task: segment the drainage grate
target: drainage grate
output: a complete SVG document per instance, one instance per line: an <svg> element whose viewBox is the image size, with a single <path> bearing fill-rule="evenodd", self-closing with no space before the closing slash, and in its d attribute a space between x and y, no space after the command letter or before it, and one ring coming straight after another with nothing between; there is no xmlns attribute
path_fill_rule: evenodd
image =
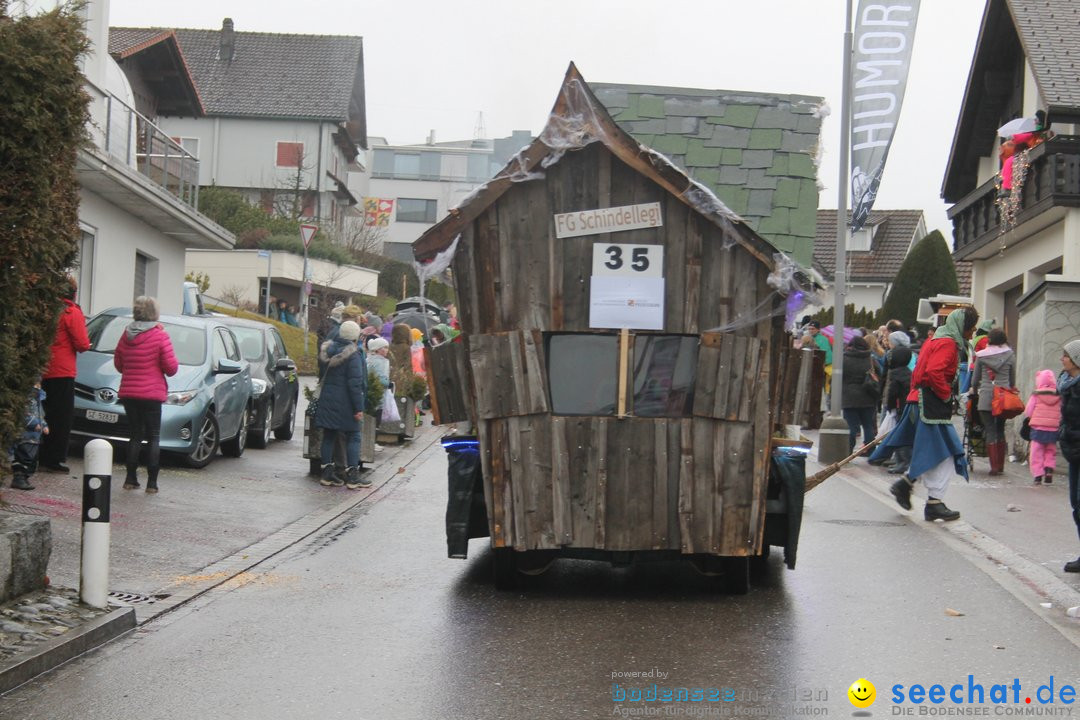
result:
<svg viewBox="0 0 1080 720"><path fill-rule="evenodd" d="M0 507L4 510L10 512L35 516L49 517L49 513L46 511L39 508L10 504L2 504Z"/></svg>
<svg viewBox="0 0 1080 720"><path fill-rule="evenodd" d="M135 593L115 591L108 593L109 600L114 604L126 606L143 605L153 604L158 601L168 598L169 594L145 595Z"/></svg>
<svg viewBox="0 0 1080 720"><path fill-rule="evenodd" d="M892 521L859 520L858 519L836 519L824 521L827 523L846 526L865 527L902 527L906 525L904 522Z"/></svg>

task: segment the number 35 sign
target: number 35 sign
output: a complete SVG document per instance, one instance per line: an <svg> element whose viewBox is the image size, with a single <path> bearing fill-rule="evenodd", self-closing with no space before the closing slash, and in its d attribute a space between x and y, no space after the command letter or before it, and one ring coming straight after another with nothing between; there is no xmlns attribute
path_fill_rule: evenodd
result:
<svg viewBox="0 0 1080 720"><path fill-rule="evenodd" d="M663 277L663 245L641 245L597 243L593 245L593 255L592 276L646 277L659 278Z"/></svg>
<svg viewBox="0 0 1080 720"><path fill-rule="evenodd" d="M590 288L590 328L621 328L655 330L663 329L664 309L663 246L597 243L593 247L593 264Z"/></svg>

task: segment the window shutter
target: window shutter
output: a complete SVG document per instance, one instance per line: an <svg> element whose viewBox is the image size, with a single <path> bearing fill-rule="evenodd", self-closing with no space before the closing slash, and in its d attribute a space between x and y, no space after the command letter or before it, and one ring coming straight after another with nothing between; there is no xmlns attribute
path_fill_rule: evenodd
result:
<svg viewBox="0 0 1080 720"><path fill-rule="evenodd" d="M303 154L303 143L289 142L277 142L277 154L276 165L279 167L291 167L295 168L300 166L300 162Z"/></svg>

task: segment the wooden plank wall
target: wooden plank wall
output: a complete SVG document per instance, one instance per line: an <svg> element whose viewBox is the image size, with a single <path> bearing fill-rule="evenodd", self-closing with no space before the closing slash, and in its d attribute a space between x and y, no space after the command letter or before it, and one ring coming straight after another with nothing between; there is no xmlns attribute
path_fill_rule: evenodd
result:
<svg viewBox="0 0 1080 720"><path fill-rule="evenodd" d="M467 372L465 344L453 342L426 349L426 366L428 370L427 377L432 406L433 423L438 425L460 422L469 420L473 414L470 409L472 395L469 384L470 376Z"/></svg>
<svg viewBox="0 0 1080 720"><path fill-rule="evenodd" d="M525 332L518 330L514 332L468 336L469 356L473 377L477 379L475 391L477 417L484 419L546 413L548 409L547 375L543 355L543 341L539 332Z"/></svg>
<svg viewBox="0 0 1080 720"><path fill-rule="evenodd" d="M772 290L766 283L768 269L735 243L733 228L720 228L613 157L597 142L545 169L546 180L517 184L486 210L463 232L454 266L461 320L468 339L465 357L472 380L493 543L522 550L573 547L619 550L667 549L745 556L756 548L763 526L768 444L774 415L777 323L770 315ZM589 329L589 286L594 243L663 244L665 257L665 334L698 334L720 329L722 334L704 334L699 371L716 379L712 387L696 386L693 418L554 417L549 414L542 337L543 331L596 332ZM664 227L576 238L554 238L554 213L660 201Z"/></svg>

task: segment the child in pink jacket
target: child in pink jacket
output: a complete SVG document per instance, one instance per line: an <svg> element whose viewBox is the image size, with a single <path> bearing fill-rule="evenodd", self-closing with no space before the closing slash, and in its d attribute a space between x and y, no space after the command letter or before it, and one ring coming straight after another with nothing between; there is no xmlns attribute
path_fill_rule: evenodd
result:
<svg viewBox="0 0 1080 720"><path fill-rule="evenodd" d="M1052 370L1039 370L1036 376L1036 389L1027 402L1025 414L1029 419L1031 433L1029 465L1035 484L1051 484L1055 465L1057 443L1061 418L1061 399L1056 390L1056 381Z"/></svg>

